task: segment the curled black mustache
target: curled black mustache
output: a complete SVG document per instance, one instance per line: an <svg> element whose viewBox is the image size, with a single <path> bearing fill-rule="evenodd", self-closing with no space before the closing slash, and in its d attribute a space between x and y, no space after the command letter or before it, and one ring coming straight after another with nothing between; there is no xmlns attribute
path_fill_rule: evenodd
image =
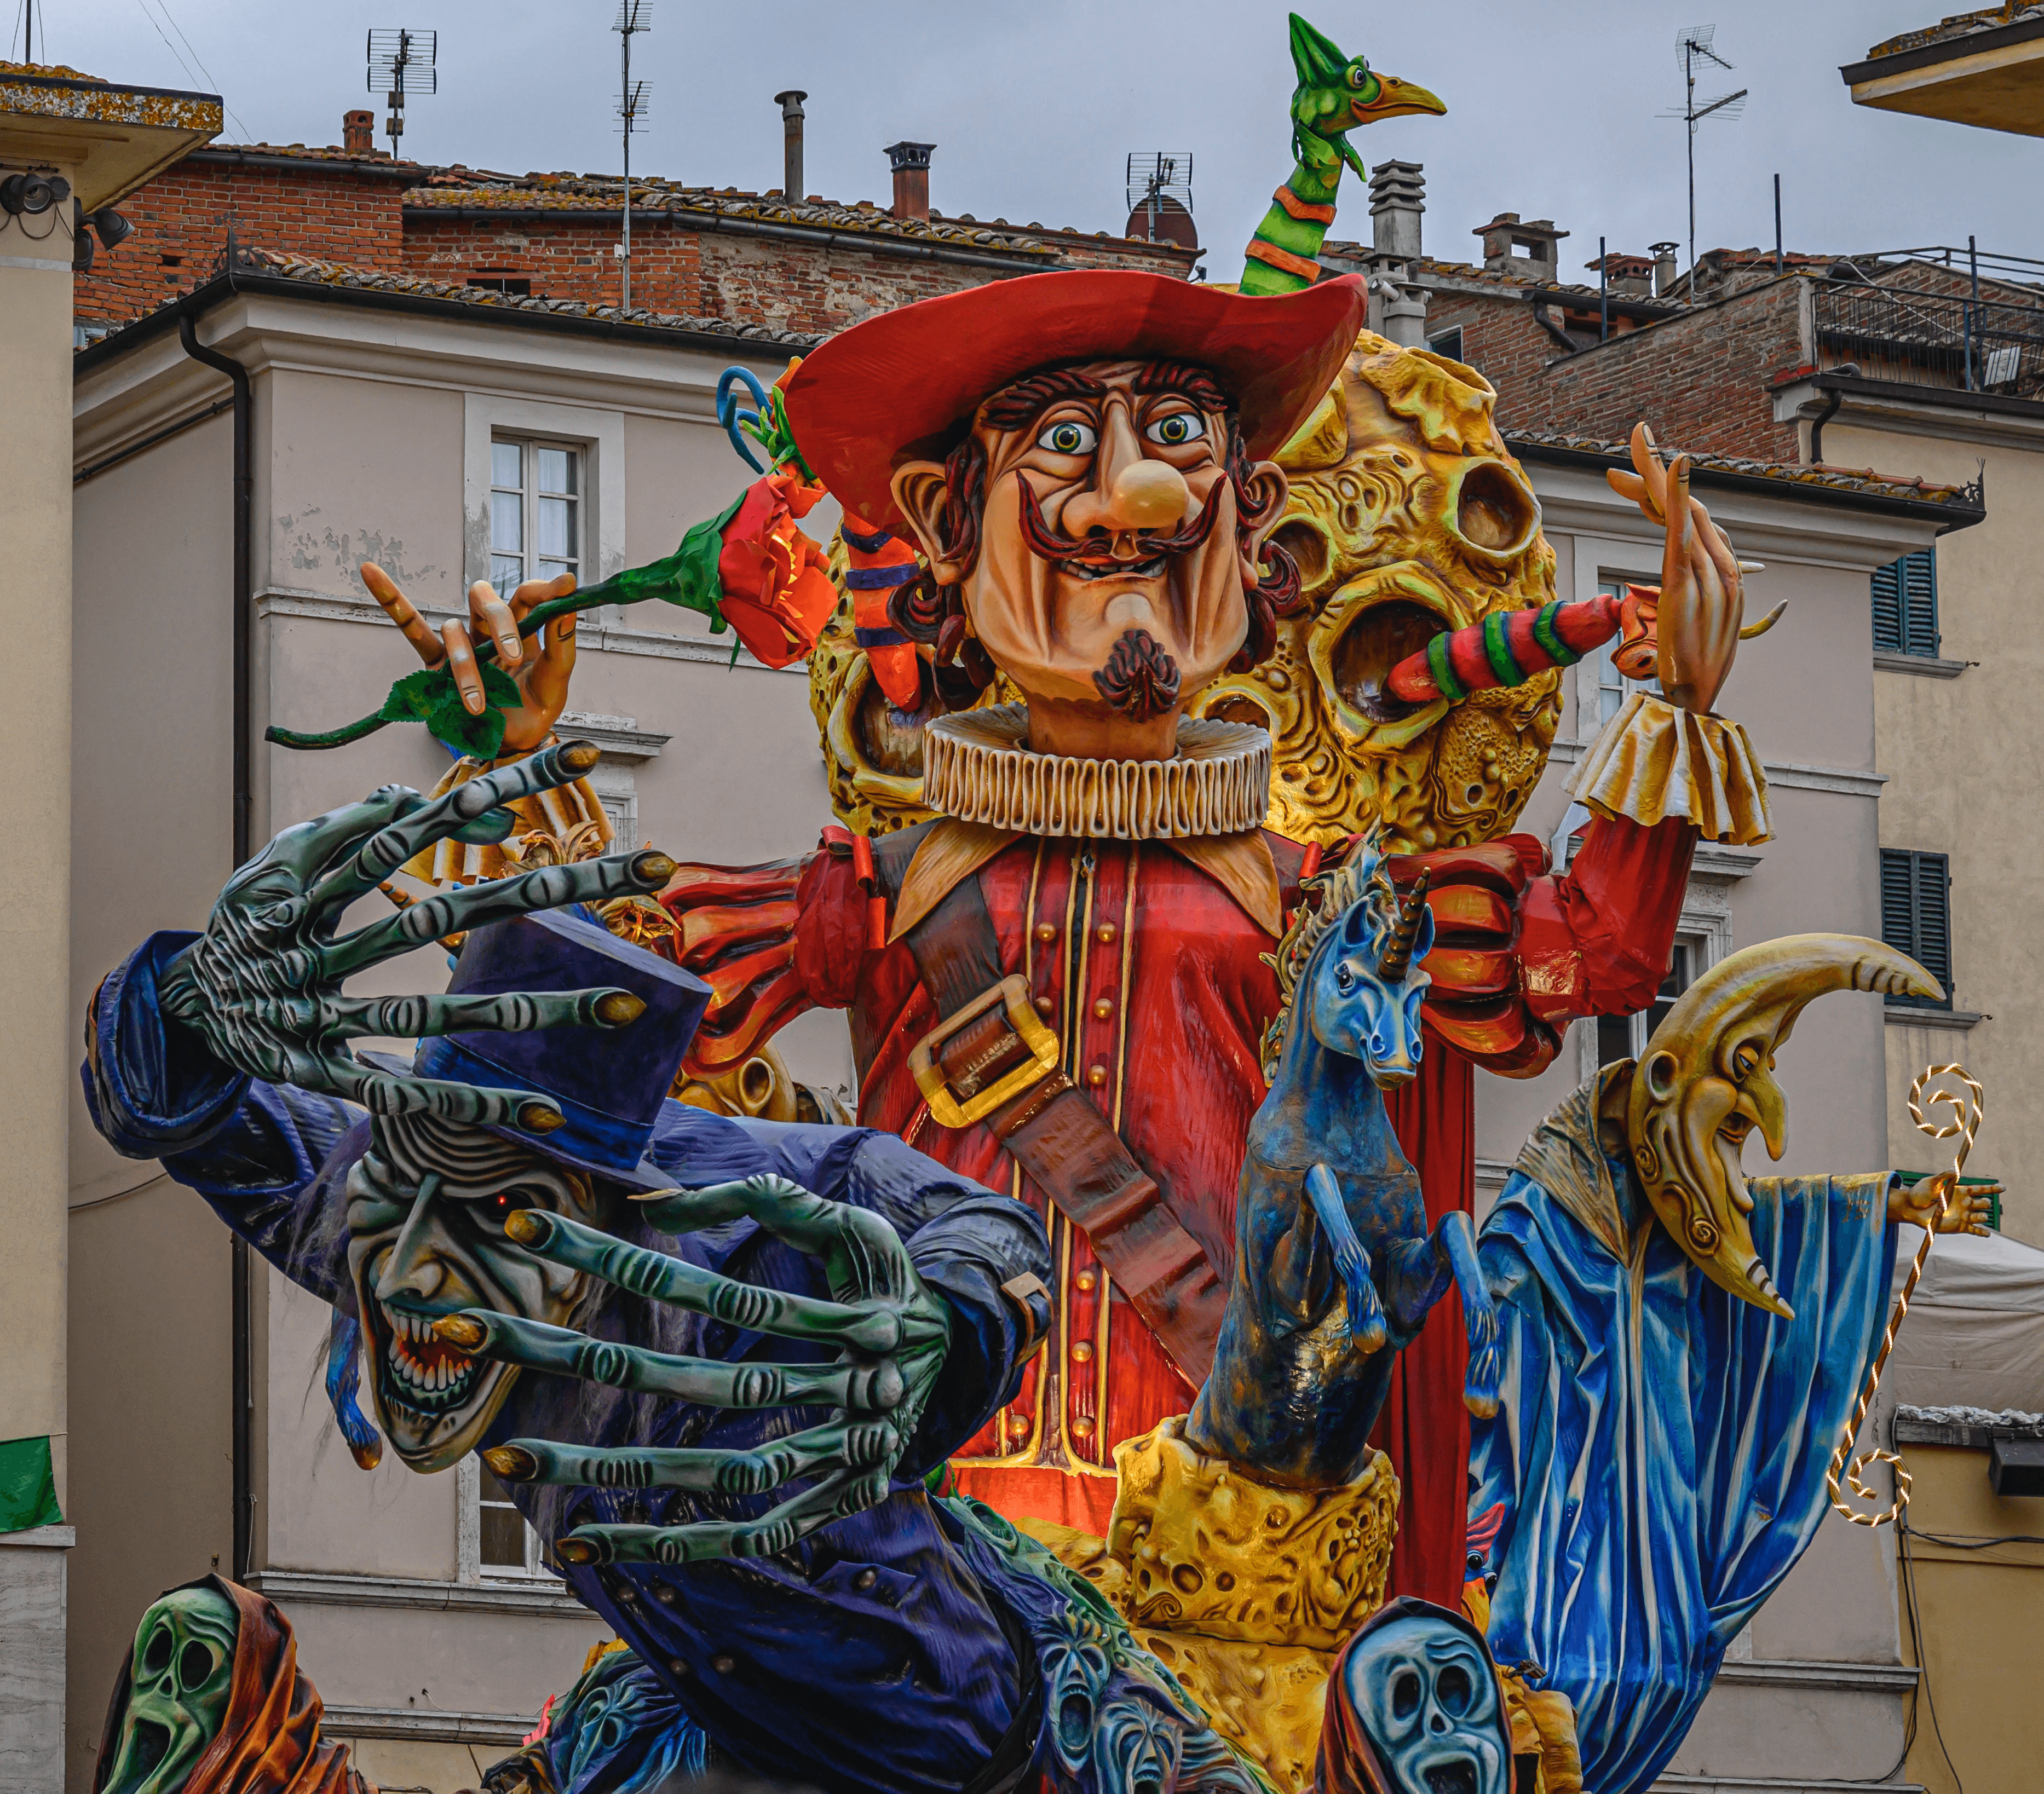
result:
<svg viewBox="0 0 2044 1794"><path fill-rule="evenodd" d="M1019 523L1025 543L1038 557L1057 563L1089 557L1100 557L1110 544L1101 535L1078 539L1066 536L1047 524L1031 484L1019 468L1016 474L1019 489ZM1197 517L1167 536L1139 531L1135 536L1137 560L1184 553L1203 545L1212 533L1217 510L1218 490L1201 507Z"/></svg>

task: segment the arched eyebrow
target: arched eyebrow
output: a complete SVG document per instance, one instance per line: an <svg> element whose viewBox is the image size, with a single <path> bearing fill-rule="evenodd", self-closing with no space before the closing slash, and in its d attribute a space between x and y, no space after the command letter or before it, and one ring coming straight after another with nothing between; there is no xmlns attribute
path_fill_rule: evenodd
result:
<svg viewBox="0 0 2044 1794"><path fill-rule="evenodd" d="M986 399L980 408L979 420L983 426L1004 433L1024 429L1054 403L1069 398L1097 397L1108 390L1105 382L1076 368L1055 369L1027 376Z"/></svg>
<svg viewBox="0 0 2044 1794"><path fill-rule="evenodd" d="M1233 409L1233 402L1208 370L1193 364L1173 361L1150 362L1139 369L1132 385L1138 394L1170 393L1183 396L1206 411L1226 413Z"/></svg>

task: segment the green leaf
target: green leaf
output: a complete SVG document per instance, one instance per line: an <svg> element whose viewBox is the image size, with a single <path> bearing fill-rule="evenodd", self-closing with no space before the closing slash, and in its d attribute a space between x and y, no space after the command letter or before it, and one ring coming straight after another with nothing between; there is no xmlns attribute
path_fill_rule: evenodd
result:
<svg viewBox="0 0 2044 1794"><path fill-rule="evenodd" d="M480 716L471 715L462 705L458 695L451 695L425 719L429 731L440 740L459 751L483 760L494 759L500 751L505 729L505 720L501 711L487 707Z"/></svg>
<svg viewBox="0 0 2044 1794"><path fill-rule="evenodd" d="M513 678L493 662L481 662L479 667L486 697L491 705L501 709L512 709L523 708L522 695Z"/></svg>
<svg viewBox="0 0 2044 1794"><path fill-rule="evenodd" d="M455 693L451 673L444 667L421 669L394 682L378 715L387 721L425 721Z"/></svg>

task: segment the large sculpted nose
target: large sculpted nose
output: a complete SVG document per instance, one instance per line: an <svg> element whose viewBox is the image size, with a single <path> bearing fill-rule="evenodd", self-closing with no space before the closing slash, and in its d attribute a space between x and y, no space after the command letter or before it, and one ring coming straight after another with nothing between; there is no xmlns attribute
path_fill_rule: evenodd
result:
<svg viewBox="0 0 2044 1794"><path fill-rule="evenodd" d="M1168 532L1181 523L1192 505L1191 491L1180 471L1169 463L1146 457L1127 408L1110 403L1103 418L1092 487L1073 497L1065 509L1061 523L1069 534L1080 537L1097 528L1114 536L1143 532Z"/></svg>
<svg viewBox="0 0 2044 1794"><path fill-rule="evenodd" d="M411 1212L397 1240L386 1258L374 1292L378 1300L386 1303L405 1297L430 1301L437 1293L446 1277L445 1267L435 1249L433 1200L440 1181L437 1174L429 1174L423 1179Z"/></svg>

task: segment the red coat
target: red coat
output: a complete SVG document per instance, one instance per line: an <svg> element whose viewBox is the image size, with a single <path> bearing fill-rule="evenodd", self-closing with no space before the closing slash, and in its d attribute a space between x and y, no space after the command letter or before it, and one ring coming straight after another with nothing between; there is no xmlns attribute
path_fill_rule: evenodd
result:
<svg viewBox="0 0 2044 1794"><path fill-rule="evenodd" d="M1015 1193L1047 1216L1055 1254L1054 1333L1010 1405L954 1459L963 1488L1010 1515L1045 1518L1105 1536L1114 1496L1113 1446L1189 1408L1193 1393L1097 1262L1084 1235L1062 1220L983 1126L953 1131L932 1122L906 1060L938 1020L905 943L873 947L870 905L842 830L805 859L743 870L686 867L663 899L682 927L677 955L717 992L695 1051L695 1067L715 1071L742 1058L794 1014L814 1005L850 1010L863 1123L888 1130L968 1177ZM1066 1074L1093 1099L1227 1281L1243 1144L1264 1093L1258 1042L1278 1004L1272 933L1222 882L1163 843L1018 838L977 870L1006 970L1025 974L1038 1009L1059 1035ZM1429 1051L1419 1081L1393 1095L1392 1119L1422 1178L1430 1216L1473 1206L1473 1062L1526 1076L1550 1062L1570 1019L1645 1008L1666 973L1696 832L1681 821L1654 828L1596 822L1569 875L1544 877L1545 851L1530 837L1393 862L1401 882L1427 864L1439 938L1430 959ZM1406 1485L1394 1588L1452 1604L1462 1587L1467 1421L1459 1396L1465 1350L1458 1305L1450 1297L1406 1352L1378 1433ZM1266 833L1283 909L1296 905L1302 849Z"/></svg>

